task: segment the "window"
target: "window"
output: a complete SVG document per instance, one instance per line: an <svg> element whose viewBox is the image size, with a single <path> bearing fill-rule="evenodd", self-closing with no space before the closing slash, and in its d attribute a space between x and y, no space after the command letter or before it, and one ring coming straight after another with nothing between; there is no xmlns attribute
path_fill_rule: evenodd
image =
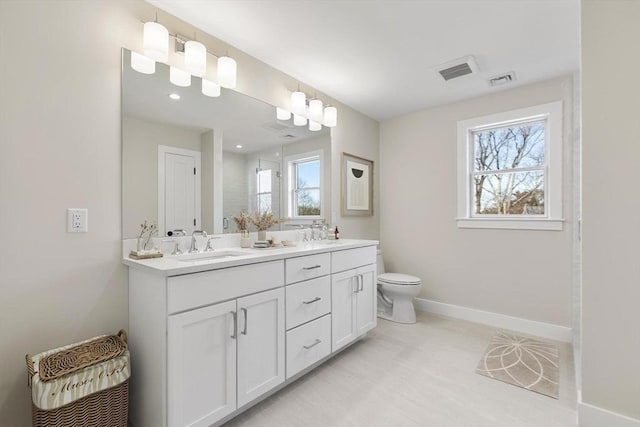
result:
<svg viewBox="0 0 640 427"><path fill-rule="evenodd" d="M320 218L322 214L322 151L307 153L287 158L288 183L287 200L289 218L295 219L314 218Z"/></svg>
<svg viewBox="0 0 640 427"><path fill-rule="evenodd" d="M496 228L562 230L561 204L562 102L557 102L524 109L462 121L458 123L458 226L464 228Z"/></svg>
<svg viewBox="0 0 640 427"><path fill-rule="evenodd" d="M258 212L261 213L268 212L272 211L272 169L259 169L257 172L257 202Z"/></svg>

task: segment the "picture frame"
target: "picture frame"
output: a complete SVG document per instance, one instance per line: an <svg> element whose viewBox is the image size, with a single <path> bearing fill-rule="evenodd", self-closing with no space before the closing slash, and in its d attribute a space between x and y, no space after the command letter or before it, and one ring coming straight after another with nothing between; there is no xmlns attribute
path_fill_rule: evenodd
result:
<svg viewBox="0 0 640 427"><path fill-rule="evenodd" d="M342 152L342 216L373 216L373 184L374 162L370 160L347 153Z"/></svg>

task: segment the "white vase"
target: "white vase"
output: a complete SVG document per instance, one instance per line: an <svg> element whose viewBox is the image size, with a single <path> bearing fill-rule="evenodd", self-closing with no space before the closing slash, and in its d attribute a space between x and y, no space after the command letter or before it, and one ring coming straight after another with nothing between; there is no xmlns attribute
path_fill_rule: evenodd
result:
<svg viewBox="0 0 640 427"><path fill-rule="evenodd" d="M241 248L250 248L252 244L252 241L249 235L249 231L247 230L240 230L240 244Z"/></svg>
<svg viewBox="0 0 640 427"><path fill-rule="evenodd" d="M266 230L259 230L258 233L258 241L266 241Z"/></svg>

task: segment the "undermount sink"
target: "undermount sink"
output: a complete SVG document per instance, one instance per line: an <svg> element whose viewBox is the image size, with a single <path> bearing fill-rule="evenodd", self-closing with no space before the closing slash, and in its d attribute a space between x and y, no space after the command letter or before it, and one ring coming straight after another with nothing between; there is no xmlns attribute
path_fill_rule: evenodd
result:
<svg viewBox="0 0 640 427"><path fill-rule="evenodd" d="M200 253L190 254L186 254L179 257L177 261L186 262L198 261L207 260L214 260L245 255L247 253L236 251L213 251L211 252Z"/></svg>

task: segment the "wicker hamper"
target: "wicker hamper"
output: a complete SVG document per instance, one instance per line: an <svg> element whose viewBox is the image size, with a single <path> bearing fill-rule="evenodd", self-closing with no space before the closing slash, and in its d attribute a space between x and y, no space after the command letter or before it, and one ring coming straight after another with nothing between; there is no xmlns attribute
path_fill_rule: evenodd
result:
<svg viewBox="0 0 640 427"><path fill-rule="evenodd" d="M128 411L128 393L130 370L129 355L126 332L122 329L117 335L101 336L48 351L34 356L26 354L26 361L32 398L33 427L89 427L94 426L127 427Z"/></svg>

